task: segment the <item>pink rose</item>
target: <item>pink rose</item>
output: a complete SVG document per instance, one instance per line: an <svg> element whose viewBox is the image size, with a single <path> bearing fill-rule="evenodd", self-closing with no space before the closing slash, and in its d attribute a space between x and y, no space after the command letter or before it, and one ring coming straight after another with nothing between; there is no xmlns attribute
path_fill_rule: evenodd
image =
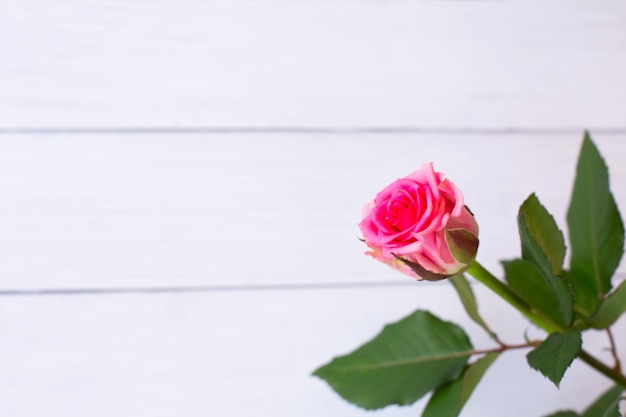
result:
<svg viewBox="0 0 626 417"><path fill-rule="evenodd" d="M471 212L465 205L461 191L441 173L435 172L432 163L427 163L413 173L390 184L379 193L374 200L364 206L362 220L358 225L370 250L366 254L402 272L420 280L439 280L463 272L475 256L478 246L478 226Z"/></svg>

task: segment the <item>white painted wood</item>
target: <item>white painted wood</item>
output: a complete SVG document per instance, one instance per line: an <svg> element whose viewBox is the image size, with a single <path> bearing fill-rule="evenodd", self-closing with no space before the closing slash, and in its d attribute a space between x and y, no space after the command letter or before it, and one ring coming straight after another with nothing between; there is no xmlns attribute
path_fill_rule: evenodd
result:
<svg viewBox="0 0 626 417"><path fill-rule="evenodd" d="M626 112L626 5L619 1L510 0L506 2L418 1L412 2L346 1L250 1L50 2L27 0L0 3L0 231L0 290L257 286L319 283L408 282L387 268L363 257L356 226L361 205L389 182L431 160L461 187L481 226L480 261L497 272L499 259L517 256L515 216L519 203L534 190L563 226L582 129L590 127L609 165L618 205L626 211L624 119ZM382 325L421 307L466 326L477 348L490 342L469 322L446 283L387 288L34 296L0 296L0 415L13 417L262 416L361 416L366 413L342 401L309 372L333 356L351 350L378 332ZM580 409L609 384L580 364L574 364L560 391L524 364L523 351L500 357L464 411L463 417L541 416L562 407ZM345 129L339 134L104 134L98 127L162 128L286 126ZM521 340L522 319L477 285L482 310L503 338L513 343ZM349 129L375 126L466 132L454 134L357 134ZM96 127L96 134L7 134L7 128ZM423 402L409 408L390 408L377 414L387 417L418 416ZM601 334L591 334L591 349L600 353L607 343ZM625 327L622 319L615 333L625 357ZM493 134L466 134L477 127ZM509 127L529 134L504 133Z"/></svg>
<svg viewBox="0 0 626 417"><path fill-rule="evenodd" d="M415 169L421 162L431 160L462 187L481 224L481 261L497 271L497 260L517 256L515 216L519 202L534 190L562 223L580 139L562 135L521 137L514 135L489 136L443 135L264 136L262 142L257 135L37 136L4 135L0 139L0 236L2 289L146 287L208 285L259 285L380 281L407 282L405 278L363 257L356 227L361 204L388 182ZM0 349L1 414L19 417L40 415L65 416L81 415L152 416L221 414L240 417L254 411L264 415L362 415L362 411L343 402L326 386L306 375L336 354L351 350L378 332L383 323L398 319L416 308L429 309L468 328L477 347L491 346L464 315L448 284L417 283L403 288L216 292L177 294L21 297L0 298L0 330L6 337ZM539 415L559 407L581 408L608 383L578 364L559 391L525 366L522 354L512 353L500 359L463 414L469 417L502 416L514 405L526 415ZM521 329L527 328L514 313L478 285L481 307L500 334L512 343L521 340ZM624 207L623 136L599 135L595 138L609 165L618 203ZM415 415L423 404L410 408L391 408L380 413L386 416ZM606 340L597 333L590 342L598 353L606 346ZM519 403L518 392L523 390L535 400ZM623 322L615 332L623 352Z"/></svg>
<svg viewBox="0 0 626 417"><path fill-rule="evenodd" d="M233 417L254 415L280 417L363 416L367 413L343 401L322 382L309 376L312 371L335 355L350 351L379 331L384 323L399 319L417 308L429 309L445 319L457 322L469 330L474 345L485 348L494 346L465 316L450 285L422 283L411 289L332 290L186 294L88 296L2 297L0 304L2 342L0 346L0 414L15 417L47 416L72 417L149 416L154 417L223 415ZM609 385L607 381L596 375L583 364L574 363L559 391L542 376L528 368L521 352L510 352L498 359L467 406L464 417L539 416L563 407L580 409ZM503 338L511 343L523 342L523 322L482 289L477 287L484 314ZM416 416L425 404L421 402L412 407L391 407L375 414L385 417ZM594 350L607 345L604 338L595 336ZM616 332L623 335L623 320Z"/></svg>
<svg viewBox="0 0 626 417"><path fill-rule="evenodd" d="M499 270L498 260L519 255L515 217L520 203L534 190L565 230L565 211L569 200L577 154L582 140L579 135L548 136L380 135L327 136L303 135L136 135L16 136L4 135L0 137L0 273L3 289L174 286L197 285L245 285L404 280L394 272L363 257L364 246L358 241L360 208L387 184L430 161L459 185L480 223L482 240L479 257L489 267ZM609 164L619 206L626 208L626 177L624 136L598 135L596 139Z"/></svg>
<svg viewBox="0 0 626 417"><path fill-rule="evenodd" d="M366 126L371 125L437 127L623 127L626 110L626 23L626 3L619 1L514 0L503 2L477 1L415 1L411 2L347 1L168 1L132 2L113 0L102 2L65 1L61 4L35 0L1 2L0 11L0 127L63 126L285 126Z"/></svg>

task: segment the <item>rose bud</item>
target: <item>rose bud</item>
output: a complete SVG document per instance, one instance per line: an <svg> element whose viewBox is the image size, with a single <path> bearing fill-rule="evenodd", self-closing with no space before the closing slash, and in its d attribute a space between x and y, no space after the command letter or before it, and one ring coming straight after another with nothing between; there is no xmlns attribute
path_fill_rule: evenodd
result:
<svg viewBox="0 0 626 417"><path fill-rule="evenodd" d="M464 205L464 198L459 188L450 181L441 173L435 172L432 163L427 163L413 173L390 184L379 193L374 200L363 207L362 221L358 224L369 250L366 254L416 279L433 281L443 279L463 272L476 255L478 244L478 226L471 211Z"/></svg>

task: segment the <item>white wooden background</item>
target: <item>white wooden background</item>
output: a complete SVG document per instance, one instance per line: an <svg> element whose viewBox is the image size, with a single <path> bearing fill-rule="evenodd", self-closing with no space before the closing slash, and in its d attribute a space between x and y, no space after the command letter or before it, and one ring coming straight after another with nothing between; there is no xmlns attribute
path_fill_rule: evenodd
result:
<svg viewBox="0 0 626 417"><path fill-rule="evenodd" d="M466 317L448 283L415 283L362 256L357 227L361 205L392 180L431 160L461 187L481 226L480 261L499 272L498 260L517 256L515 216L519 203L534 190L563 226L582 129L589 128L609 165L614 192L622 211L626 208L626 2L609 0L411 1L348 0L78 1L4 1L0 5L0 415L9 417L330 416L355 417L367 414L343 401L309 372L336 355L351 350L378 332L383 325L422 307L466 327L477 347L492 345ZM524 352L511 352L498 359L464 411L463 417L541 416L559 408L581 408L610 383L576 362L559 390L524 364ZM484 314L506 341L520 342L525 322L480 286L475 286ZM391 407L375 414L381 417L417 416L425 403L407 407ZM587 342L608 361L604 335L592 334ZM620 321L615 335L626 359L626 323Z"/></svg>

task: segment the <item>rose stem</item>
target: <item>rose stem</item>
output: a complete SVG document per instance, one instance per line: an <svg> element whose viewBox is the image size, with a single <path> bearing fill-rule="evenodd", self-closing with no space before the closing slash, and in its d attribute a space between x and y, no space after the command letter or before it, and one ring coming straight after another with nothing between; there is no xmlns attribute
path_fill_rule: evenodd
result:
<svg viewBox="0 0 626 417"><path fill-rule="evenodd" d="M563 331L560 328L544 318L539 316L531 310L530 306L518 296L505 284L484 268L481 264L474 260L470 264L466 272L467 273L486 286L515 308L548 333L552 333L556 331Z"/></svg>
<svg viewBox="0 0 626 417"><path fill-rule="evenodd" d="M606 330L610 344L610 350L614 360L614 369L619 372L621 372L621 363L619 358L617 352L615 341L610 327L607 327Z"/></svg>
<svg viewBox="0 0 626 417"><path fill-rule="evenodd" d="M563 332L563 329L548 321L531 311L529 305L519 298L509 287L499 280L476 261L474 260L469 266L466 272L482 283L530 319L536 324L548 333ZM593 368L618 384L626 388L626 377L617 369L613 369L604 364L584 350L582 348L578 355L579 358Z"/></svg>
<svg viewBox="0 0 626 417"><path fill-rule="evenodd" d="M590 366L607 377L611 379L621 386L626 388L626 377L620 372L615 369L609 367L604 364L584 350L582 348L578 355L578 357Z"/></svg>

